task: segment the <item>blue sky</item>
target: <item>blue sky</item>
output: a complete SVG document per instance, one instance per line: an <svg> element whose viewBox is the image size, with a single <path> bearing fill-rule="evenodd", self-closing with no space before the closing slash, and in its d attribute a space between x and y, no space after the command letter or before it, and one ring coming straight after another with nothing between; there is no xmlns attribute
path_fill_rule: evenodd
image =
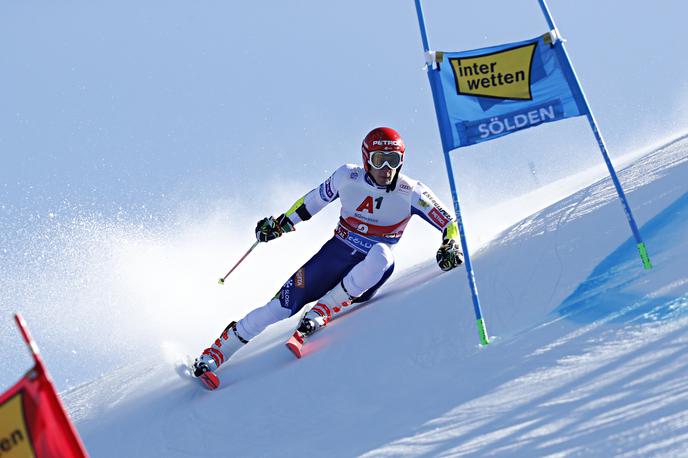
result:
<svg viewBox="0 0 688 458"><path fill-rule="evenodd" d="M426 78L413 2L247 2L229 5L224 2L70 2L57 5L46 2L4 2L0 37L5 45L0 61L4 72L0 110L3 204L45 210L58 205L63 197L105 208L142 203L158 208L169 199L235 192L239 188L260 194L264 180L296 179L310 186L342 162L359 160L359 144L366 131L379 124L392 125L403 133L410 148L407 172L441 188L446 186L436 125ZM681 2L662 2L661 7L642 2L552 1L550 7L568 44L569 52L610 145L612 156L685 125L686 61L677 54L684 7ZM597 155L583 119L543 127L456 153L460 185L466 188L468 207L477 181L501 185L489 192L510 191L504 181L527 185L529 160L534 162L544 179L565 174L571 166L593 163ZM432 48L462 50L533 37L547 29L536 1L498 1L488 8L479 2L427 1L424 5Z"/></svg>
<svg viewBox="0 0 688 458"><path fill-rule="evenodd" d="M13 1L0 3L0 70L0 263L3 321L0 330L4 340L13 325L7 314L21 302L24 308L39 310L52 295L35 296L33 278L52 268L52 252L69 250L72 239L52 226L92 219L143 228L170 224L181 211L192 216L221 206L227 214L239 212L247 220L278 213L344 162L360 162L360 143L366 132L377 125L390 125L401 132L407 143L406 173L429 184L446 202L450 199L413 1L283 2L71 1ZM550 1L550 6L610 148L612 158L688 130L688 63L681 48L686 12L684 2L585 1ZM533 167L541 184L602 162L584 118L534 128L454 153L454 162L466 222L479 209L534 188ZM547 31L536 0L474 2L434 0L423 2L432 49L465 50L530 38ZM66 288L53 290L65 300L80 292ZM65 270L62 280L73 280Z"/></svg>

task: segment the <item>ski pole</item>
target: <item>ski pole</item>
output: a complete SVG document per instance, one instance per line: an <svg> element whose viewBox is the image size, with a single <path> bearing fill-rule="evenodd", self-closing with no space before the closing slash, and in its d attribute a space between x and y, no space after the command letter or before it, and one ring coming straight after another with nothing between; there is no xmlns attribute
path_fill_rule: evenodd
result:
<svg viewBox="0 0 688 458"><path fill-rule="evenodd" d="M218 284L222 285L224 284L226 279L241 263L250 253L260 242L258 239L251 247L239 260L226 275L218 280Z"/></svg>

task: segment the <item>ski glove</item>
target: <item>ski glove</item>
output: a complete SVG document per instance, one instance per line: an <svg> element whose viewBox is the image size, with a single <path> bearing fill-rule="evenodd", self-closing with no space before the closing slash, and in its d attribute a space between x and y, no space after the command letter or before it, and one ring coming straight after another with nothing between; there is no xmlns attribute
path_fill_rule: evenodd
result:
<svg viewBox="0 0 688 458"><path fill-rule="evenodd" d="M436 259L439 266L443 271L448 271L455 268L463 263L463 254L459 246L454 239L444 240L444 242L438 250L436 255Z"/></svg>
<svg viewBox="0 0 688 458"><path fill-rule="evenodd" d="M255 231L257 240L261 242L267 242L279 237L284 233L295 230L294 224L283 214L276 218L271 216L261 219L257 224Z"/></svg>

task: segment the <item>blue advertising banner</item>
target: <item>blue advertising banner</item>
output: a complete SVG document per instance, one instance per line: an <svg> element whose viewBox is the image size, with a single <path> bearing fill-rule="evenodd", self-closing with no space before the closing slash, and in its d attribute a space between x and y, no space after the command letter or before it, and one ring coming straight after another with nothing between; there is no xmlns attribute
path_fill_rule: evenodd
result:
<svg viewBox="0 0 688 458"><path fill-rule="evenodd" d="M586 105L573 73L564 54L560 40L552 41L550 33L537 38L520 42L463 52L437 53L440 79L446 112L445 125L447 138L452 149L466 146L489 140L544 123L586 114Z"/></svg>

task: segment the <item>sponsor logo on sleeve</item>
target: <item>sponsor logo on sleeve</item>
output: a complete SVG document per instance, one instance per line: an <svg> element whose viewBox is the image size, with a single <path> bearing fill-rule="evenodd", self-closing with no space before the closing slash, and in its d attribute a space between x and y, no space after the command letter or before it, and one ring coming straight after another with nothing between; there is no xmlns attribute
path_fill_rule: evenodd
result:
<svg viewBox="0 0 688 458"><path fill-rule="evenodd" d="M429 217L442 228L443 228L448 224L449 220L447 216L444 215L436 208L433 208L429 213Z"/></svg>
<svg viewBox="0 0 688 458"><path fill-rule="evenodd" d="M424 199L420 198L417 203L421 208L425 208L426 209L430 207L430 203L425 200Z"/></svg>
<svg viewBox="0 0 688 458"><path fill-rule="evenodd" d="M437 212L443 217L448 220L451 220L451 216L446 212L440 204L434 197L433 195L426 191L425 192L424 190L423 195L432 205Z"/></svg>
<svg viewBox="0 0 688 458"><path fill-rule="evenodd" d="M331 178L330 176L325 182L320 185L319 190L320 197L324 200L328 202L332 200L334 196L334 192L332 191Z"/></svg>
<svg viewBox="0 0 688 458"><path fill-rule="evenodd" d="M331 178L329 178L325 181L324 186L325 184L325 192L329 200L331 200L334 196L334 192L332 191Z"/></svg>
<svg viewBox="0 0 688 458"><path fill-rule="evenodd" d="M350 175L350 178L353 180L357 179L359 177L359 173L356 171L352 171Z"/></svg>

